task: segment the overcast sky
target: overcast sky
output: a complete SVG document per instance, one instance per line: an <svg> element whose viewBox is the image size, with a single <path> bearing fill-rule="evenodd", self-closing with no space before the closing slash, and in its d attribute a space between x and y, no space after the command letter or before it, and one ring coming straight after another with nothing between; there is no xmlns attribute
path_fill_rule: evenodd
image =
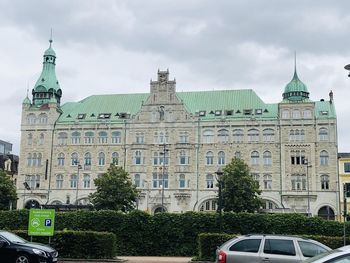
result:
<svg viewBox="0 0 350 263"><path fill-rule="evenodd" d="M247 0L242 1L228 0L124 0L66 0L52 1L0 0L0 110L1 114L0 139L11 142L15 154L19 154L21 103L26 96L27 88L32 89L41 72L43 52L48 48L51 28L53 28L53 47L57 54L56 73L63 93L62 102L77 101L94 94L128 93L135 92L148 93L150 78L156 79L158 68L162 70L169 68L171 77L177 79L177 91L236 89L253 89L267 103L277 103L281 101L285 85L292 79L294 67L294 52L297 51L297 66L299 78L307 85L312 100L328 99L329 90L333 90L338 119L339 152L350 152L350 105L350 80L343 66L350 63L350 0L329 1Z"/></svg>

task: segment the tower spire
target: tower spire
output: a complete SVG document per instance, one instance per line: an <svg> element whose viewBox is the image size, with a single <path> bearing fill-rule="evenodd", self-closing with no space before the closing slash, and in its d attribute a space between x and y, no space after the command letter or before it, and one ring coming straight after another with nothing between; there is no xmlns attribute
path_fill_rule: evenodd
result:
<svg viewBox="0 0 350 263"><path fill-rule="evenodd" d="M298 78L297 71L297 55L295 50L294 53L294 77L292 78L296 78L294 79Z"/></svg>
<svg viewBox="0 0 350 263"><path fill-rule="evenodd" d="M50 37L49 41L50 45L49 48L51 48L51 45L53 41L52 37L53 33L53 31L51 27L50 33Z"/></svg>

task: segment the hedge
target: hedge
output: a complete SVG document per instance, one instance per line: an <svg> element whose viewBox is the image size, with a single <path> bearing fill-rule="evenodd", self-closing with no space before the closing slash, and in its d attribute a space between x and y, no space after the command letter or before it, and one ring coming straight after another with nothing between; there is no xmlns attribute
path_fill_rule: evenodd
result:
<svg viewBox="0 0 350 263"><path fill-rule="evenodd" d="M117 238L116 250L118 255L169 256L191 256L198 255L197 237L201 233L220 233L219 218L218 213L188 212L179 214L163 213L152 215L137 210L127 214L114 211L91 211L57 212L55 218L55 230L64 230L110 232L115 234ZM308 217L298 214L263 214L235 213L223 213L222 222L222 229L225 234L241 234L256 233L302 235L343 236L343 223L332 221L327 221L317 217ZM0 229L19 229L26 230L28 226L28 210L17 210L0 212ZM350 221L346 226L350 227Z"/></svg>
<svg viewBox="0 0 350 263"><path fill-rule="evenodd" d="M49 243L49 237L31 237L27 235L27 231L21 230L13 231L13 232L25 239L46 244L48 244L54 248L59 251L59 258L70 258L93 259L113 259L116 254L116 238L115 234L106 232L80 231L70 231L72 230L56 231L53 237L51 237Z"/></svg>
<svg viewBox="0 0 350 263"><path fill-rule="evenodd" d="M198 237L198 257L195 259L202 261L215 261L215 254L217 247L221 245L227 241L237 236L238 235L233 235L222 233L201 233ZM338 237L327 236L313 235L300 235L300 236L318 241L333 249L340 247L344 245L344 241L343 237L338 236ZM350 244L350 239L348 236L346 239L346 244Z"/></svg>

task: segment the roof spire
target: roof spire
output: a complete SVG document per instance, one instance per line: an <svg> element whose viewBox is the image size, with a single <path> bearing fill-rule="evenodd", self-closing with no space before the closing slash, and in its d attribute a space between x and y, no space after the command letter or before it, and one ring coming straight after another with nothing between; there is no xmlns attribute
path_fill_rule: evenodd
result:
<svg viewBox="0 0 350 263"><path fill-rule="evenodd" d="M52 39L53 31L51 27L50 35L49 44L50 42L50 47L51 49L51 45L53 41Z"/></svg>
<svg viewBox="0 0 350 263"><path fill-rule="evenodd" d="M297 58L296 51L294 51L294 74L293 78L295 79L298 78L297 71Z"/></svg>

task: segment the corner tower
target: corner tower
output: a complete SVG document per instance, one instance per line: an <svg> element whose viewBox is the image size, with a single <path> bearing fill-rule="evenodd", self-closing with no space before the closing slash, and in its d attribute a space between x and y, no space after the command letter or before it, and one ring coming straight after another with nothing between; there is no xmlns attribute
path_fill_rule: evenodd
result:
<svg viewBox="0 0 350 263"><path fill-rule="evenodd" d="M33 99L33 105L40 106L48 103L54 100L59 106L62 93L56 76L55 69L56 54L52 47L52 38L49 41L49 48L45 52L43 58L43 68L41 74L36 83L32 91Z"/></svg>
<svg viewBox="0 0 350 263"><path fill-rule="evenodd" d="M309 93L307 87L299 78L297 74L296 68L296 64L295 62L294 75L292 79L286 86L283 95L283 100L292 101L292 102L303 101L309 99Z"/></svg>

